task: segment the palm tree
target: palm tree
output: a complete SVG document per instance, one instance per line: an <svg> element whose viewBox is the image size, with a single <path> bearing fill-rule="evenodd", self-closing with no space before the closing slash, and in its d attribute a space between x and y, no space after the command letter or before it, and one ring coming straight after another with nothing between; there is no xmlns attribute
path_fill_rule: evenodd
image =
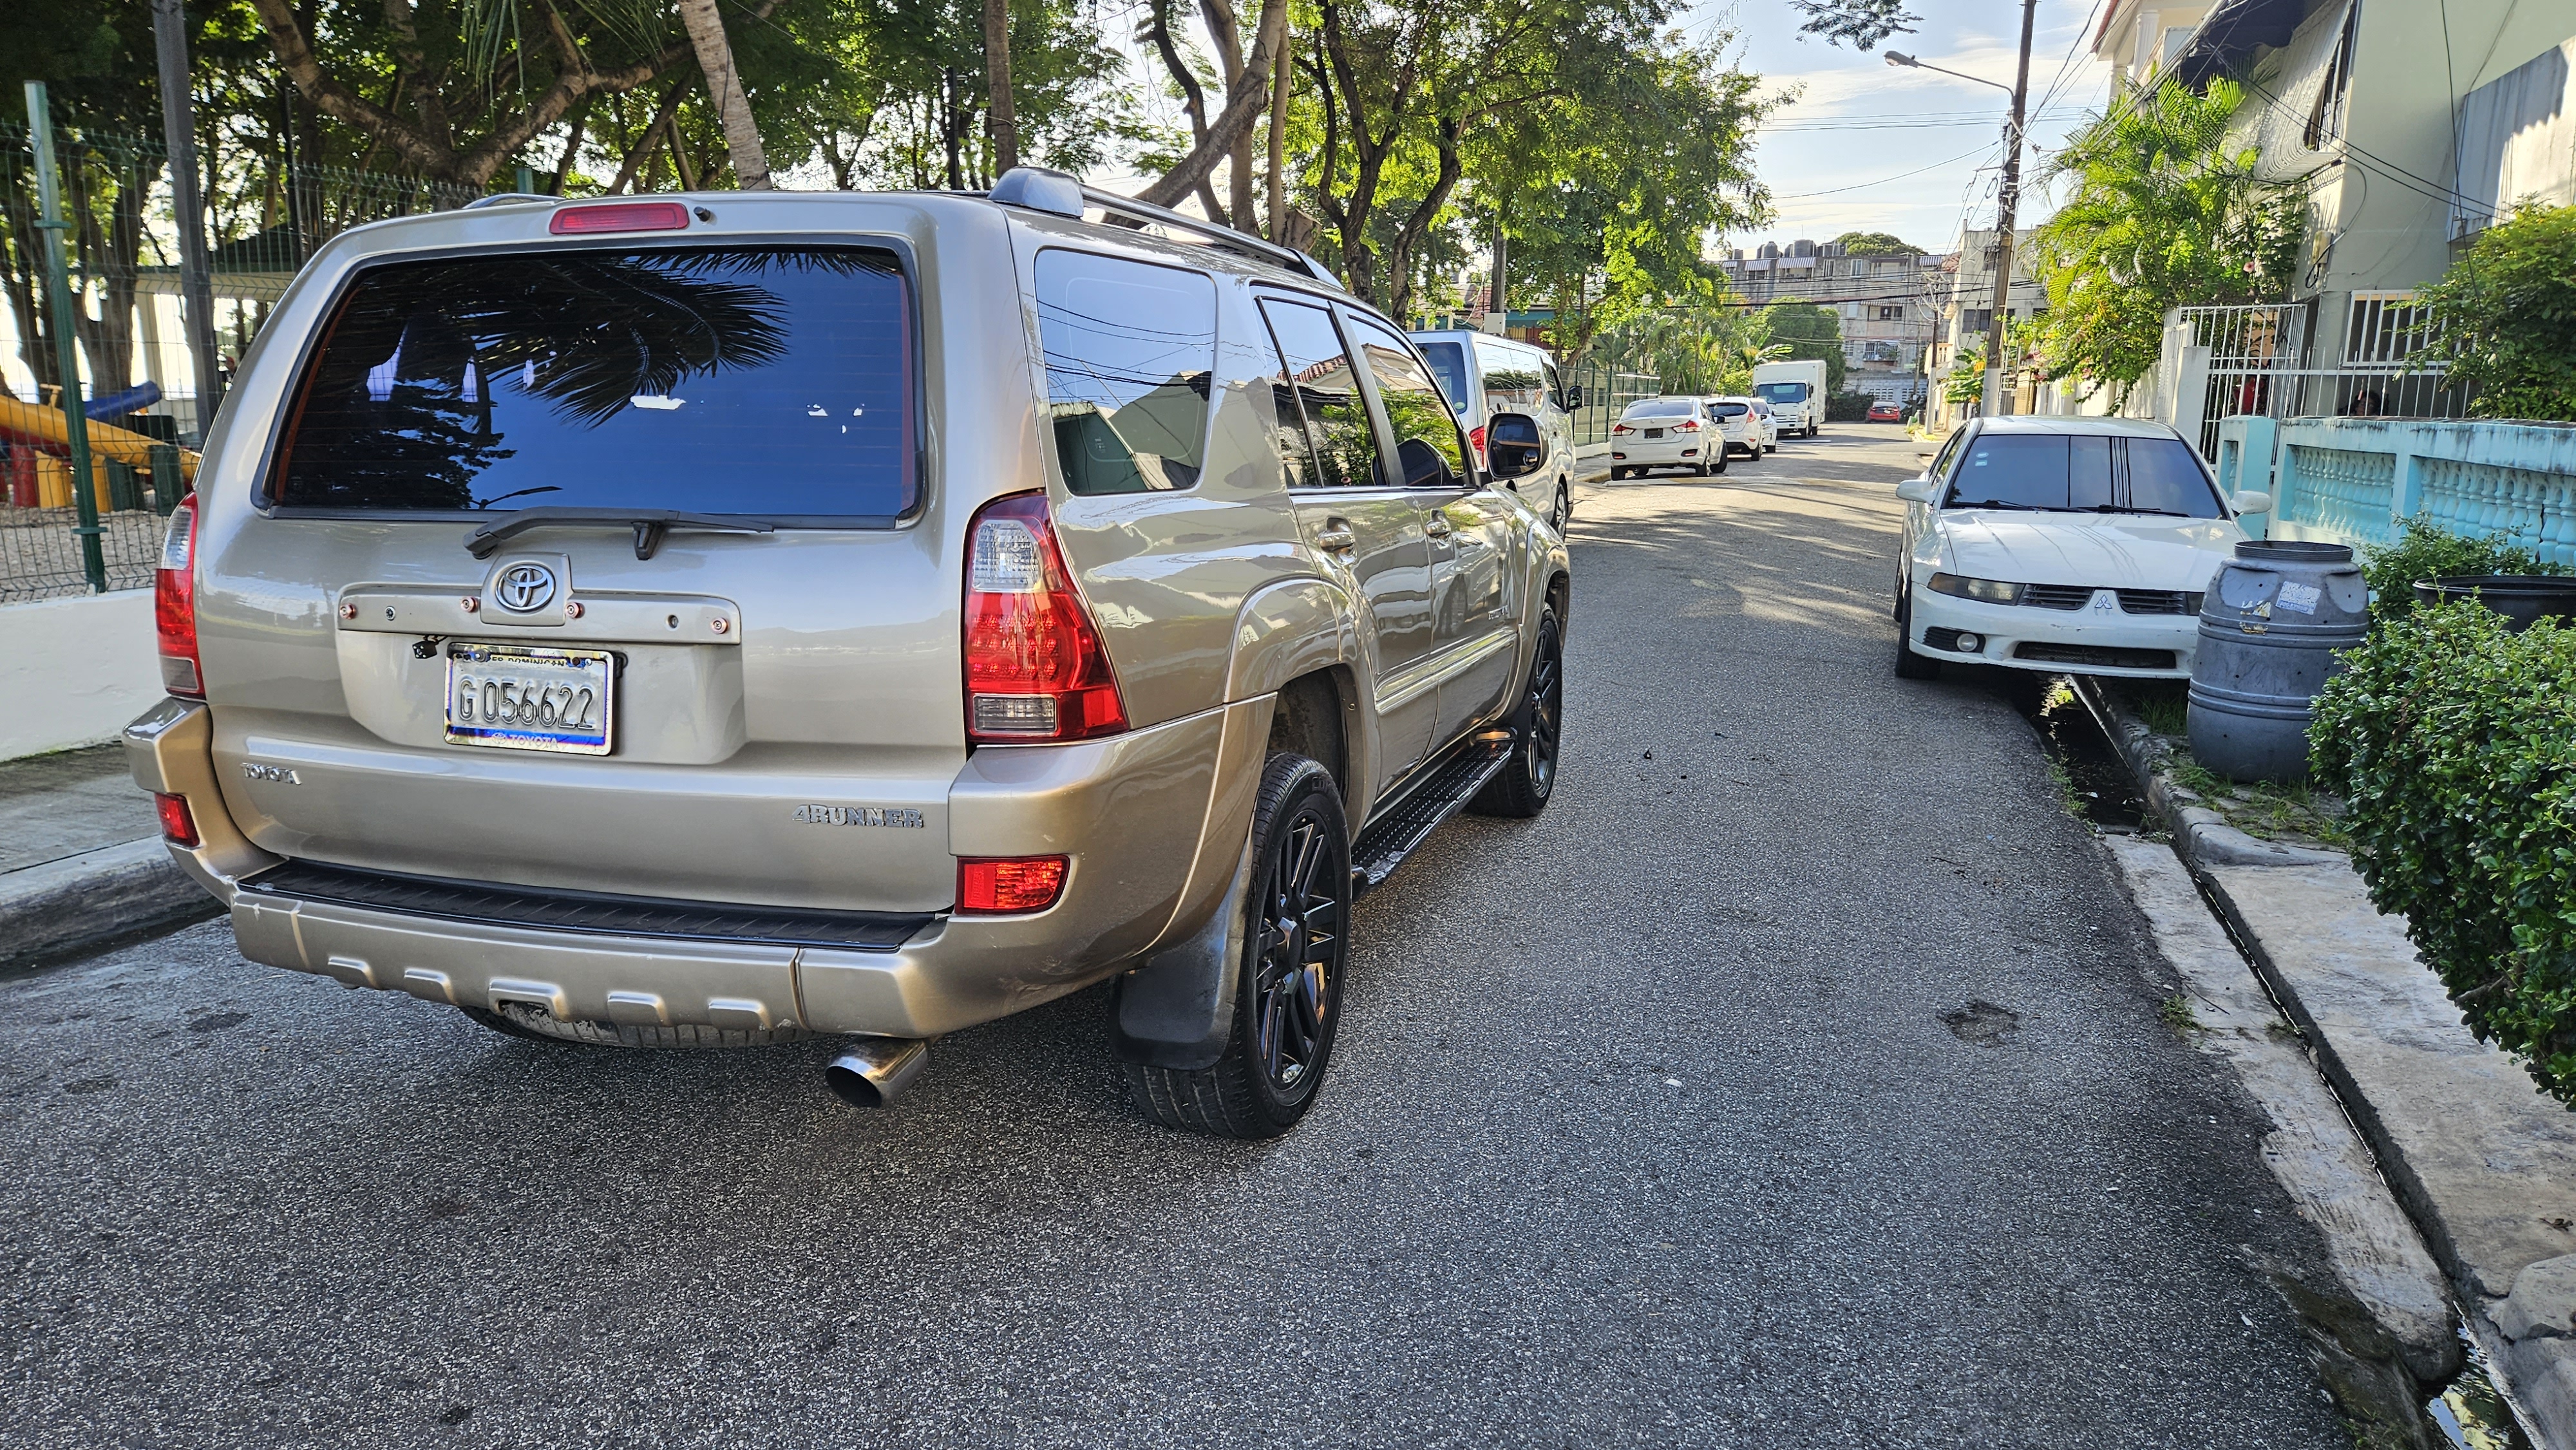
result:
<svg viewBox="0 0 2576 1450"><path fill-rule="evenodd" d="M757 124L753 116L714 0L678 0L678 7L715 103L738 186L745 190L773 189Z"/></svg>

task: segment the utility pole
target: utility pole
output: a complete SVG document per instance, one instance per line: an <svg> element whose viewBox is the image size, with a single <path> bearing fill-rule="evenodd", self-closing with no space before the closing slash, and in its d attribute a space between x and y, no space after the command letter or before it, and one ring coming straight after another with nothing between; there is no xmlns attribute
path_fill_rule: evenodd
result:
<svg viewBox="0 0 2576 1450"><path fill-rule="evenodd" d="M106 578L85 408L80 379L76 319L62 244L62 233L73 225L62 216L60 189L45 82L27 81L25 93L39 181L40 218L34 225L44 233L44 258L57 347L61 405L64 413L77 523L73 533L80 539L85 577L94 593L106 593Z"/></svg>
<svg viewBox="0 0 2576 1450"><path fill-rule="evenodd" d="M165 141L180 248L180 281L184 315L197 383L195 429L201 443L221 400L223 387L214 327L209 258L204 229L198 160L194 139L186 24L181 0L153 0L152 9L163 106Z"/></svg>
<svg viewBox="0 0 2576 1450"><path fill-rule="evenodd" d="M2020 168L2036 0L2024 0L2016 83L2012 93L2012 110L2005 138L2006 147L1999 197L1995 286L1983 386L1982 414L1990 417L2000 414Z"/></svg>

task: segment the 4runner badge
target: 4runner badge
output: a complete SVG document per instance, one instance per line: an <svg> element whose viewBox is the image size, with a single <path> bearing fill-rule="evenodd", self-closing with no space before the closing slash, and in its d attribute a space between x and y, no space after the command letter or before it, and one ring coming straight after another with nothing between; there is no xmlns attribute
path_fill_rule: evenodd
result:
<svg viewBox="0 0 2576 1450"><path fill-rule="evenodd" d="M922 812L916 809L807 804L796 808L791 818L798 823L829 826L854 826L926 829L926 822Z"/></svg>

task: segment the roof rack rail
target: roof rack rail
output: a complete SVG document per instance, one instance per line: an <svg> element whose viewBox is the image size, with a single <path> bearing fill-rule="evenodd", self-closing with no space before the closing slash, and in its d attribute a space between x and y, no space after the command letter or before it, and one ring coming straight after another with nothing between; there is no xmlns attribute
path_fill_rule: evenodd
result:
<svg viewBox="0 0 2576 1450"><path fill-rule="evenodd" d="M1017 167L1001 176L987 195L995 202L1079 218L1085 206L1190 232L1215 245L1298 272L1336 290L1345 290L1338 279L1306 253L1250 235L1231 227L1205 221L1158 206L1083 185L1071 175L1043 167Z"/></svg>

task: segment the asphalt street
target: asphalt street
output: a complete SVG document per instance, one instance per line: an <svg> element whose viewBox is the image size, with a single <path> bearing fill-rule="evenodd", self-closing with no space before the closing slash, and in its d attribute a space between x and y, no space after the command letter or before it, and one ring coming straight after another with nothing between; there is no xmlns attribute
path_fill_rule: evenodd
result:
<svg viewBox="0 0 2576 1450"><path fill-rule="evenodd" d="M1286 1139L1250 1146L1161 1132L1126 1109L1095 992L942 1041L915 1095L879 1115L844 1108L821 1083L828 1044L728 1053L628 1053L504 1040L445 1008L244 964L221 921L0 988L0 1444L10 1445L2347 1446L2282 1282L2320 1276L2318 1246L2260 1162L2261 1112L2158 1020L2170 977L2100 842L2065 809L2034 731L1991 683L1892 678L1893 497L1915 451L1897 428L1844 425L1711 481L1668 476L1581 492L1562 787L1536 822L1456 821L1361 907L1346 1021L1320 1106Z"/></svg>

